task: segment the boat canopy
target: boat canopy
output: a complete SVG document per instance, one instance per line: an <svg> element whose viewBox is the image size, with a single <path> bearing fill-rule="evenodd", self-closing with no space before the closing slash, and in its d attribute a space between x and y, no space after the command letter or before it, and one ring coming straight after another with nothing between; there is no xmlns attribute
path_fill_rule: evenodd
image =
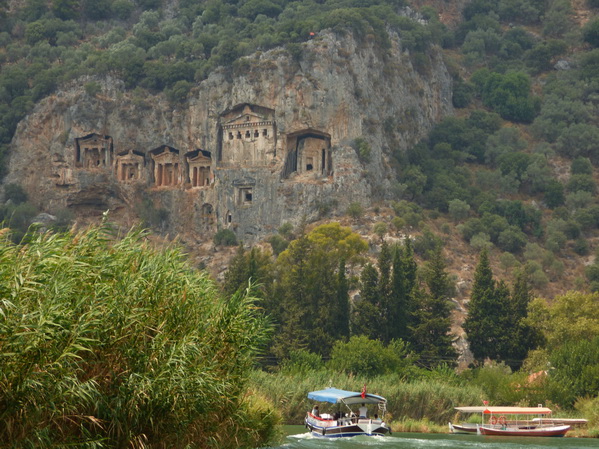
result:
<svg viewBox="0 0 599 449"><path fill-rule="evenodd" d="M552 413L551 409L544 407L502 407L472 406L470 407L455 407L456 410L466 413L473 413L496 414L511 414L515 415L522 414L526 414L547 415Z"/></svg>
<svg viewBox="0 0 599 449"><path fill-rule="evenodd" d="M344 403L350 405L359 403L374 404L382 402L386 402L386 399L381 396L367 393L362 397L361 393L342 390L334 388L328 388L328 389L310 392L308 394L309 399L320 402L339 403Z"/></svg>

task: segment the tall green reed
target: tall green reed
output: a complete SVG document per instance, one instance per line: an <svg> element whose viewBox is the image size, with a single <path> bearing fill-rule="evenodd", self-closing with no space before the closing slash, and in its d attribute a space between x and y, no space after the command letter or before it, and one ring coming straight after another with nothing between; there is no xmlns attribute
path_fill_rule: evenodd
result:
<svg viewBox="0 0 599 449"><path fill-rule="evenodd" d="M269 326L257 309L256 301L249 289L227 299L220 298L216 285L206 274L190 268L179 247L154 250L143 230L133 230L118 240L107 225L75 234L32 234L24 246L17 246L4 239L0 244L0 447L47 447L59 445L100 448L145 447L231 447L230 437L248 446L262 444L276 421L275 414L259 432L246 425L269 413L264 403L255 410L248 406L246 382L254 359L267 340Z"/></svg>

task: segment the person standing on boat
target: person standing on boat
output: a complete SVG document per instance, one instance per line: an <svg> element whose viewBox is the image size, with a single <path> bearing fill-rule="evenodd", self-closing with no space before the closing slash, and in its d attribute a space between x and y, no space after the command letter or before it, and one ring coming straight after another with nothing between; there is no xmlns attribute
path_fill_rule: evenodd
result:
<svg viewBox="0 0 599 449"><path fill-rule="evenodd" d="M362 405L359 409L359 417L362 418L366 418L367 416L367 408L363 402Z"/></svg>
<svg viewBox="0 0 599 449"><path fill-rule="evenodd" d="M319 406L317 405L315 405L311 413L316 417L320 417L319 408Z"/></svg>

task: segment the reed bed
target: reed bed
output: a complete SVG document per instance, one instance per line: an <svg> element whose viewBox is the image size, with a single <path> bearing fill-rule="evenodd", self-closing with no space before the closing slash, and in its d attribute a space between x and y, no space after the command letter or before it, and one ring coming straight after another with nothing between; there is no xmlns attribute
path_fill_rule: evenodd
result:
<svg viewBox="0 0 599 449"><path fill-rule="evenodd" d="M292 375L280 373L273 374L257 371L253 373L251 380L252 388L258 390L282 411L284 422L288 424L301 424L307 410L313 405L306 397L308 392L332 386L353 391L360 391L365 383L368 392L384 396L387 400L387 421L392 422L408 419L415 421L429 422L433 425L446 426L455 416L454 406L479 404L484 396L482 390L476 387L446 383L438 379L426 379L410 382L398 376L388 375L370 379L351 376L324 370Z"/></svg>
<svg viewBox="0 0 599 449"><path fill-rule="evenodd" d="M23 246L12 245L7 239L0 242L0 447L13 448L72 446L82 448L108 448L251 447L266 443L280 418L260 395L247 395L247 379L254 359L267 338L269 327L258 312L254 299L248 290L225 300L219 297L218 289L206 274L190 268L180 249L173 247L158 251L149 246L144 231L134 230L117 240L108 225L75 234L32 234Z"/></svg>

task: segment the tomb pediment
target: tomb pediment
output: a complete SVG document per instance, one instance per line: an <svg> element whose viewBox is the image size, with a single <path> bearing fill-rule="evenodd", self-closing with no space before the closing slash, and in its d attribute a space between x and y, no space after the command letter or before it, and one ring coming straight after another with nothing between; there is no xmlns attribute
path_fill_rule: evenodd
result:
<svg viewBox="0 0 599 449"><path fill-rule="evenodd" d="M135 162L142 162L142 164L145 160L143 153L137 151L131 150L117 154L117 161L124 162L122 163Z"/></svg>
<svg viewBox="0 0 599 449"><path fill-rule="evenodd" d="M170 147L165 145L157 148L150 151L150 153L153 159L158 162L163 162L178 161L179 155L179 150Z"/></svg>
<svg viewBox="0 0 599 449"><path fill-rule="evenodd" d="M194 151L189 152L185 155L189 163L205 163L210 164L212 159L211 157L211 153L207 151L199 149Z"/></svg>

